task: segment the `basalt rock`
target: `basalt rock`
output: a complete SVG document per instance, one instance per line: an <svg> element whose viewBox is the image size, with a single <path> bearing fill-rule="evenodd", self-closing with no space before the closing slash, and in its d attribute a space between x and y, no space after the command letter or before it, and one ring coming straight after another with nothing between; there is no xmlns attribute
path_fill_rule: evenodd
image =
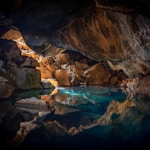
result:
<svg viewBox="0 0 150 150"><path fill-rule="evenodd" d="M30 48L46 57L56 58L66 51L70 51L70 54L75 51L92 60L105 66L107 66L106 69L110 71L111 76L108 80L112 83L116 82L118 78L117 73L120 74L122 71L128 78L142 78L150 73L150 48L149 44L150 40L150 13L149 1L139 0L134 4L130 1L112 0L114 1L106 0L107 1L99 0L85 0L82 2L77 1L69 2L65 0L60 2L60 1L53 2L46 1L35 0L29 2L21 1L21 3L16 5L16 11L9 15L9 19L3 17L0 25L3 26L10 22L13 24L13 28L16 27L20 30L26 43ZM64 69L58 64L58 68L51 68L52 72L48 74L48 78L54 77L54 71L56 75L57 69ZM68 80L66 85L71 85L73 80L69 77L71 72L65 70ZM74 73L76 77L79 76L83 76L79 73ZM71 66L72 65L69 59L67 59ZM115 71L116 76L112 75ZM79 82L83 80L78 78ZM77 57L73 53L72 56ZM13 21L8 21L10 19Z"/></svg>
<svg viewBox="0 0 150 150"><path fill-rule="evenodd" d="M112 64L120 66L120 69L129 77L137 77L149 74L150 70L149 64L150 58L149 37L150 33L149 1L138 0L136 4L129 1L115 1L89 0L82 2L74 1L71 3L64 1L51 2L45 1L35 1L25 5L20 11L16 11L16 14L12 17L15 25L19 28L28 46L37 52L42 53L46 56L53 56L63 52L67 50L77 51L83 55L95 61L100 62L104 62L111 61ZM58 48L56 52L56 48L51 48L55 46Z"/></svg>

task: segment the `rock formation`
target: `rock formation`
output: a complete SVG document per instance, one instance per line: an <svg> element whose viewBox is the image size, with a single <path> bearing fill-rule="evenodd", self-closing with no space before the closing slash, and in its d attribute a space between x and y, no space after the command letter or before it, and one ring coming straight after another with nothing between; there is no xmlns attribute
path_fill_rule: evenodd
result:
<svg viewBox="0 0 150 150"><path fill-rule="evenodd" d="M150 18L149 1L142 0L138 0L136 4L133 5L131 1L89 0L85 0L81 2L77 1L70 2L65 0L63 1L31 1L29 2L16 0L9 8L5 6L2 10L1 15L1 38L4 39L11 39L20 45L21 50L32 50L36 56L30 56L31 53L25 54L37 60L38 64L37 68L41 73L41 79L50 81L54 86L63 85L65 86L78 85L83 82L87 83L88 85L99 84L109 84L120 85L123 80L127 78L139 78L139 80L146 76L149 80L150 66L150 48L149 44L150 38ZM14 29L20 32L26 44L19 44L20 40L12 39L10 35L6 38L5 33L10 30ZM85 69L80 67L83 66L82 59L76 61L76 57L75 52L78 52L84 58L89 59L83 64L90 66ZM60 78L64 76L65 80ZM81 63L81 66L76 64Z"/></svg>

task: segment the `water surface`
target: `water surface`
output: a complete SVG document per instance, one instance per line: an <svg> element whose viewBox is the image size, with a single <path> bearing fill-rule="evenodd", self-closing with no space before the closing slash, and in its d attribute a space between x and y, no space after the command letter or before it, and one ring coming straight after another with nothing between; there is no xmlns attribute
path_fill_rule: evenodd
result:
<svg viewBox="0 0 150 150"><path fill-rule="evenodd" d="M124 93L119 88L113 87L90 86L86 87L79 87L59 87L55 89L37 90L32 90L16 91L11 98L0 102L0 138L2 145L13 148L26 149L32 148L39 149L69 149L67 150L76 149L127 149L143 149L146 145L149 149L150 129L150 111L149 102L140 100L135 98L131 99Z"/></svg>

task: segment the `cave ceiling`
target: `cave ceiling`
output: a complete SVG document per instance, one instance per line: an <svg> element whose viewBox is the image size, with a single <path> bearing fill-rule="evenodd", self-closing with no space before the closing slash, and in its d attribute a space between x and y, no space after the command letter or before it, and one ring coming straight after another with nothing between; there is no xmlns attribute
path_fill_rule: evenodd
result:
<svg viewBox="0 0 150 150"><path fill-rule="evenodd" d="M150 0L139 0L135 2L128 0L124 1L118 0L82 0L84 1L75 0L71 1L67 0L57 0L53 1L43 0L33 0L29 1L21 0L15 0L13 1L9 0L2 3L0 8L1 16L1 20L5 19L8 20L9 27L17 27L22 34L28 46L39 53L48 50L49 45L52 44L58 47L67 49L77 51L88 57L98 61L105 60L114 60L119 61L123 59L124 55L122 55L123 52L122 43L127 41L132 38L122 38L126 36L121 29L121 25L116 25L123 23L125 28L127 27L125 22L122 22L122 18L125 16L128 20L132 20L130 24L134 24L135 21L135 28L137 25L136 20L140 21L139 17L141 14L145 18L148 23L149 21ZM132 49L136 49L132 44L134 41L128 43ZM149 61L149 58L142 58L144 59ZM134 33L137 31L133 31Z"/></svg>

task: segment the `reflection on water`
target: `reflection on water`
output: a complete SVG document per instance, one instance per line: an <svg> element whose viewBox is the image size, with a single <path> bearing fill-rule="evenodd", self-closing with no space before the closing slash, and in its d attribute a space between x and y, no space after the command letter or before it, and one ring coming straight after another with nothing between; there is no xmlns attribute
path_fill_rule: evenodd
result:
<svg viewBox="0 0 150 150"><path fill-rule="evenodd" d="M138 147L143 148L143 144L148 146L148 140L150 132L149 128L150 122L149 109L145 109L146 104L136 99L130 100L127 97L120 89L113 87L88 86L84 88L80 87L59 87L53 90L52 89L23 91L17 91L9 100L1 101L0 104L0 139L2 144L16 148L54 149L62 148L69 149L82 149L80 148L89 149L110 149L114 148L119 149L128 149Z"/></svg>

